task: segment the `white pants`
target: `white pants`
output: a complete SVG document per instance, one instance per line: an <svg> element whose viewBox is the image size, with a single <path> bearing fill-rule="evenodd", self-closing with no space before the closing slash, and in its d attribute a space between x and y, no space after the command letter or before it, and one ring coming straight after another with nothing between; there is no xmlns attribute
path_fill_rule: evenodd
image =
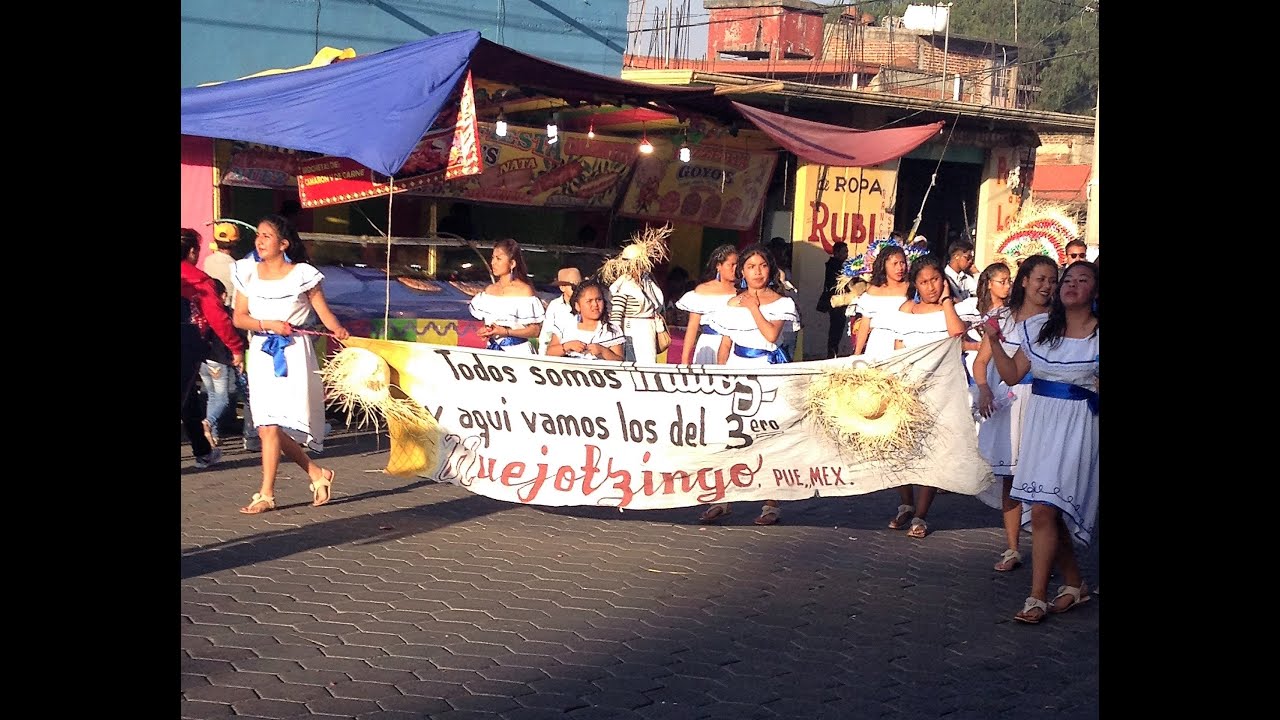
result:
<svg viewBox="0 0 1280 720"><path fill-rule="evenodd" d="M623 322L622 331L626 338L624 350L624 360L641 364L656 364L656 333L657 321L652 318L626 318Z"/></svg>

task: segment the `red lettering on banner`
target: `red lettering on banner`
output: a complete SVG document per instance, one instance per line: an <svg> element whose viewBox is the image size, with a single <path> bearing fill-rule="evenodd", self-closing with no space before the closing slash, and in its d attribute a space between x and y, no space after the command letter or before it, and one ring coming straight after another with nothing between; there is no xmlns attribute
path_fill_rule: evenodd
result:
<svg viewBox="0 0 1280 720"><path fill-rule="evenodd" d="M691 471L681 470L657 471L646 468L640 471L638 478L631 470L614 466L615 458L607 458L603 469L604 481L597 483L592 482L600 471L601 449L594 445L583 445L586 461L579 467L562 465L552 473L547 463L538 463L536 476L524 480L529 465L518 461L505 463L499 473L495 474L498 463L496 459L475 455L478 466L477 479L488 479L514 489L521 503L533 504L548 479L554 476L553 485L557 492L572 492L580 481L582 494L591 498L608 480L618 496L597 498L597 505L627 508L638 491L645 496L687 494L697 490L703 491L695 497L699 503L719 502L726 497L728 486L751 488L763 462L763 456L757 455L755 468L743 462L732 465L728 470L706 467ZM641 458L642 465L652 461L652 454L646 451ZM445 468L453 467L454 458L446 458ZM462 485L470 485L466 478L459 477ZM541 454L546 455L549 447L542 445ZM633 488L633 478L640 481L638 488ZM446 470L441 477L457 475ZM453 450L461 449L462 443L456 443Z"/></svg>

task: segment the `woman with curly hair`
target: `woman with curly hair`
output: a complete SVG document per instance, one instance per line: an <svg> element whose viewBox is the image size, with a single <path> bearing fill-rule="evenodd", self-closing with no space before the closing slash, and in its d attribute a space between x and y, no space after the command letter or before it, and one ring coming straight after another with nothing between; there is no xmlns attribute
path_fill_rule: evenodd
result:
<svg viewBox="0 0 1280 720"><path fill-rule="evenodd" d="M1010 498L1010 492L1017 469L1022 422L1031 390L1031 377L1025 376L1012 386L1003 382L991 358L991 350L984 344L980 347L974 366L974 375L978 393L976 407L983 420L978 429L978 450L1000 479L1000 497L996 499L993 494L980 493L978 499L1002 511L1007 547L994 567L997 572L1011 571L1022 564L1019 546L1022 504ZM1056 262L1045 255L1035 255L1023 261L1008 290L1009 296L1004 306L996 313L987 312L987 320L995 320L1002 338L1001 345L1007 354L1015 353L1023 342L1018 330L1025 320L1048 312L1057 278ZM1007 398L1012 395L1011 402L997 409L996 396Z"/></svg>

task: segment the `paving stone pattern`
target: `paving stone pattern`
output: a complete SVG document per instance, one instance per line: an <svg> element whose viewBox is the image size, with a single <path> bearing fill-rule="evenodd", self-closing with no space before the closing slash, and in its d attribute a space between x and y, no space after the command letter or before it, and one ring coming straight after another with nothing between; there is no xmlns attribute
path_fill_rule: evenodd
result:
<svg viewBox="0 0 1280 720"><path fill-rule="evenodd" d="M219 465L200 471L182 444L181 717L444 719L448 720L775 718L1097 718L1100 598L1032 627L1011 621L1030 585L1030 535L1023 534L1024 567L1005 575L991 570L1004 546L998 513L969 496L942 493L930 512L931 535L920 541L886 528L898 501L896 491L783 503L782 524L763 528L752 525L758 506L739 502L721 526L699 526L696 508L657 511L519 506L482 497L456 486L384 475L388 444L385 435L340 430L316 459L337 471L332 503L312 509L305 475L283 460L275 494L279 510L251 517L239 514L260 479L259 456L228 446ZM1097 544L1083 559L1087 578L1098 584Z"/></svg>

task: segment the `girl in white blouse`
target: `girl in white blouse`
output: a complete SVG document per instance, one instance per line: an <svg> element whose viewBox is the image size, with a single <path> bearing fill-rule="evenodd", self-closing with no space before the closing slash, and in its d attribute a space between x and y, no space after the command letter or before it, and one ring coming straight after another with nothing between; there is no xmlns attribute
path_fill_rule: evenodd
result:
<svg viewBox="0 0 1280 720"><path fill-rule="evenodd" d="M234 264L232 280L237 292L233 321L237 328L250 332L250 349L245 358L250 391L249 400L262 447L262 477L259 490L239 512L253 515L275 509L274 487L281 454L299 466L309 476L314 507L329 503L335 472L309 459L305 450L322 451L325 434L324 396L315 349L309 337L294 335L294 328L310 323L313 313L339 341L350 336L328 306L321 285L324 276L308 262L294 262L286 252L305 258L305 250L288 220L273 214L258 224L254 254Z"/></svg>
<svg viewBox="0 0 1280 720"><path fill-rule="evenodd" d="M577 319L566 326L553 328L546 352L547 356L565 356L596 360L622 361L625 338L617 328L607 320L609 305L606 287L599 281L593 278L584 281L577 285L570 299L570 305L574 308Z"/></svg>
<svg viewBox="0 0 1280 720"><path fill-rule="evenodd" d="M473 316L484 321L485 325L477 334L486 340L488 349L534 354L529 339L538 337L545 315L545 307L527 279L528 271L518 243L514 239L506 238L495 243L491 256L490 269L496 281L471 299L470 310Z"/></svg>

